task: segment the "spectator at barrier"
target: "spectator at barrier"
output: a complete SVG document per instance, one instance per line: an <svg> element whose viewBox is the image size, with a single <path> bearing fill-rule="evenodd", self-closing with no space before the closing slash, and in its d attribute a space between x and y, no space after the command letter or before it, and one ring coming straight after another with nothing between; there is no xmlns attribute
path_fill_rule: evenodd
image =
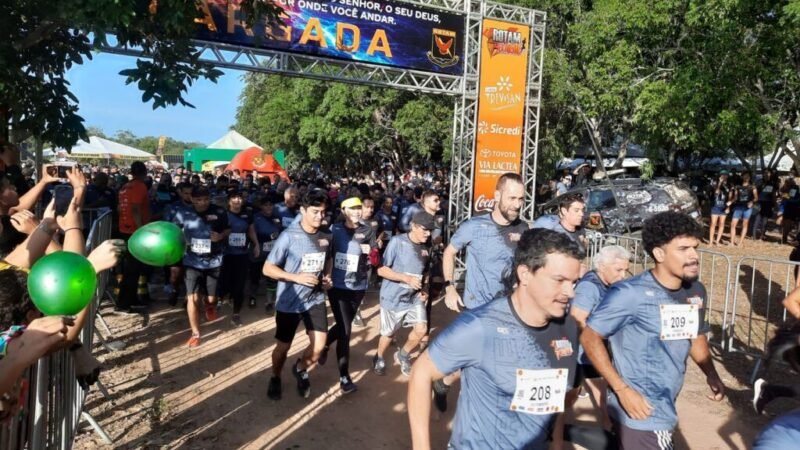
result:
<svg viewBox="0 0 800 450"><path fill-rule="evenodd" d="M141 162L133 162L130 171L133 179L124 185L119 193L119 232L122 238L127 242L130 237L136 230L150 221L150 208L148 194L148 189L144 181L147 176L147 167ZM146 305L144 301L147 297L146 287L142 293L140 289L144 283L143 276L145 272L145 266L131 255L127 255L123 263L122 277L119 281L119 295L117 299L117 311L125 313L140 313L145 311Z"/></svg>

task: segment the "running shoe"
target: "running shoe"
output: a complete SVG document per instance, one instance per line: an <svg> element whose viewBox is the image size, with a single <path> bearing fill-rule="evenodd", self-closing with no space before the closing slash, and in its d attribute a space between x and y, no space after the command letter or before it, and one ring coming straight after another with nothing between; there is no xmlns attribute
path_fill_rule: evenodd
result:
<svg viewBox="0 0 800 450"><path fill-rule="evenodd" d="M441 380L436 380L433 384L434 403L437 410L443 413L447 411L447 397L450 387Z"/></svg>
<svg viewBox="0 0 800 450"><path fill-rule="evenodd" d="M255 297L251 296L249 299L249 301L248 305L251 309L256 307L257 303L257 301Z"/></svg>
<svg viewBox="0 0 800 450"><path fill-rule="evenodd" d="M761 415L765 407L769 400L766 395L765 388L769 385L764 379L760 378L754 383L754 394L752 402L754 409L757 414Z"/></svg>
<svg viewBox="0 0 800 450"><path fill-rule="evenodd" d="M360 311L357 311L353 319L352 324L355 326L360 327L364 327L365 325L364 319L361 315Z"/></svg>
<svg viewBox="0 0 800 450"><path fill-rule="evenodd" d="M265 313L269 316L273 316L275 313L275 305L272 303L266 303L265 306Z"/></svg>
<svg viewBox="0 0 800 450"><path fill-rule="evenodd" d="M242 326L242 322L239 314L233 314L231 318L231 322L234 327L238 327L237 328Z"/></svg>
<svg viewBox="0 0 800 450"><path fill-rule="evenodd" d="M409 354L404 357L400 354L400 350L394 353L394 359L395 363L400 365L402 373L407 376L410 376L411 368L412 364Z"/></svg>
<svg viewBox="0 0 800 450"><path fill-rule="evenodd" d="M209 323L218 319L218 313L216 307L212 305L208 305L210 306L207 306L205 312L206 319Z"/></svg>
<svg viewBox="0 0 800 450"><path fill-rule="evenodd" d="M340 377L340 387L343 393L344 394L348 394L357 391L357 385L353 382L349 376Z"/></svg>
<svg viewBox="0 0 800 450"><path fill-rule="evenodd" d="M383 358L376 355L376 356L373 357L373 371L376 375L383 376L386 374L385 369L385 362Z"/></svg>
<svg viewBox="0 0 800 450"><path fill-rule="evenodd" d="M200 336L196 336L192 335L187 342L187 346L190 347L198 347L201 341Z"/></svg>
<svg viewBox="0 0 800 450"><path fill-rule="evenodd" d="M298 394L302 397L306 399L310 397L311 390L311 386L308 373L306 370L298 370L299 360L295 362L292 368L293 375L294 375L297 381L297 386Z"/></svg>
<svg viewBox="0 0 800 450"><path fill-rule="evenodd" d="M281 379L278 377L274 376L270 378L268 387L267 396L271 399L276 401L281 399L282 394L282 390Z"/></svg>
<svg viewBox="0 0 800 450"><path fill-rule="evenodd" d="M173 307L177 305L178 297L178 291L174 291L169 295L168 300L169 305Z"/></svg>
<svg viewBox="0 0 800 450"><path fill-rule="evenodd" d="M323 349L317 362L317 364L321 366L325 364L327 360L329 349L330 348L326 345Z"/></svg>

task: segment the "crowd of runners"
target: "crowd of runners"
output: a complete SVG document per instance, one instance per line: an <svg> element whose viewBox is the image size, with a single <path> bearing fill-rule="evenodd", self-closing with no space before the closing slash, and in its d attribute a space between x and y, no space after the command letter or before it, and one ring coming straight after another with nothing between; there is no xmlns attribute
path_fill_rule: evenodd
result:
<svg viewBox="0 0 800 450"><path fill-rule="evenodd" d="M654 262L653 269L628 278L630 255L622 246L601 247L587 266L588 242L582 230L586 206L582 197L568 194L560 199L558 214L527 223L521 216L525 200L524 182L518 174L503 174L497 182L492 212L466 220L447 240L448 187L445 174L429 168L388 178L386 172L333 180L312 172L292 181L221 173L204 176L181 171L154 175L141 163L133 163L115 192L108 183L116 176L101 166L89 170L90 184L80 175L70 175L70 183L84 204L118 211L118 236L125 241L142 225L157 220L174 222L183 230L187 250L181 262L164 270L166 297L178 308L184 291L190 348L202 345L204 324L220 319L219 303L231 302L230 327L239 327L244 306L275 318L275 340L270 377L264 381L267 398L279 402L284 395L284 367L301 323L309 344L287 369L300 397L312 397L312 372L335 354L341 392L348 395L359 390L350 373L350 340L353 327L366 325L358 312L369 290L377 291L380 307L379 335L371 369L376 377L396 369L408 379L408 415L414 449L430 449L431 407L444 412L452 402L457 406L449 447L457 449L518 448L556 448L568 440L586 448L671 449L678 420L675 403L682 387L689 357L704 372L711 400L722 401L726 389L716 371L705 335L706 290L699 280L698 248L705 232L697 220L676 212L662 212L647 220L642 231L643 247ZM126 254L118 272L117 311L130 314L148 313L146 281L154 270ZM601 423L596 427L564 426L562 413L573 406L581 389L596 397ZM755 443L757 448L784 449L799 420L792 415ZM758 382L755 396L758 409L774 398L800 391ZM449 324L434 315L432 305L438 298L459 316ZM54 180L48 177L33 186L39 197ZM464 255L463 290L456 272L459 255ZM800 315L796 292L786 307ZM784 337L780 355L798 343ZM3 195L1 207L18 207L11 198ZM103 269L117 264L111 255L99 267ZM74 324L58 321L58 333ZM4 263L19 264L13 255ZM460 385L455 399L453 385Z"/></svg>

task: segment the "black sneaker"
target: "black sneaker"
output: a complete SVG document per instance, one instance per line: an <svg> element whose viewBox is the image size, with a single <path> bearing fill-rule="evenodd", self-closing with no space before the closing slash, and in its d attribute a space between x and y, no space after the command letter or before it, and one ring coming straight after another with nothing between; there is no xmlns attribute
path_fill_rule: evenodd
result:
<svg viewBox="0 0 800 450"><path fill-rule="evenodd" d="M321 366L325 365L325 364L327 360L329 349L330 348L326 345L323 349L317 362L317 364Z"/></svg>
<svg viewBox="0 0 800 450"><path fill-rule="evenodd" d="M364 319L361 315L360 311L357 311L353 319L352 324L355 326L360 327L364 327L365 325Z"/></svg>
<svg viewBox="0 0 800 450"><path fill-rule="evenodd" d="M239 314L233 314L231 318L231 322L233 326L237 328L242 326L242 322Z"/></svg>
<svg viewBox="0 0 800 450"><path fill-rule="evenodd" d="M752 403L756 413L760 415L763 414L764 409L767 404L771 399L768 398L767 392L765 392L768 384L765 380L760 378L755 382L754 387L754 393Z"/></svg>
<svg viewBox="0 0 800 450"><path fill-rule="evenodd" d="M266 305L265 303L265 311L266 315L271 316L273 316L275 313L275 305L271 303L267 303Z"/></svg>
<svg viewBox="0 0 800 450"><path fill-rule="evenodd" d="M297 386L298 394L302 397L306 399L310 398L311 387L307 370L298 370L299 360L295 362L292 368L292 372L295 377L297 381Z"/></svg>
<svg viewBox="0 0 800 450"><path fill-rule="evenodd" d="M373 371L376 375L383 376L386 374L385 367L385 361L383 358L379 357L377 355L373 357Z"/></svg>
<svg viewBox="0 0 800 450"><path fill-rule="evenodd" d="M352 382L351 378L348 376L340 377L340 387L343 393L344 394L354 393L358 389L356 384Z"/></svg>
<svg viewBox="0 0 800 450"><path fill-rule="evenodd" d="M449 391L450 387L441 380L438 380L433 383L434 403L437 410L444 414L447 410L447 395Z"/></svg>
<svg viewBox="0 0 800 450"><path fill-rule="evenodd" d="M271 399L276 401L281 399L282 393L281 378L274 376L270 378L268 387L267 396Z"/></svg>
<svg viewBox="0 0 800 450"><path fill-rule="evenodd" d="M178 297L178 291L174 291L169 295L168 300L169 305L173 307L177 305Z"/></svg>

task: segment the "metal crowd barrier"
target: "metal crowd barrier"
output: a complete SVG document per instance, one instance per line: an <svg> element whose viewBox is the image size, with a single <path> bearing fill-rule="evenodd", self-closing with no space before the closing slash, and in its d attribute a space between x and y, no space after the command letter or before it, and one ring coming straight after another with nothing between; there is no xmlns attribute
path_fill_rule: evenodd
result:
<svg viewBox="0 0 800 450"><path fill-rule="evenodd" d="M69 349L65 349L42 358L33 366L27 370L24 377L29 383L28 395L23 415L11 419L9 423L0 426L0 448L13 450L32 449L36 450L71 449L81 419L86 419L98 433L108 444L112 444L111 439L88 413L82 410L87 393L77 382L74 361ZM90 305L91 310L79 337L85 349L92 351L95 333L95 320L100 303L107 290L109 270L98 275L97 291ZM111 238L112 230L112 215L109 210L95 217L86 240L87 253L104 241ZM106 391L98 379L95 385L107 396Z"/></svg>
<svg viewBox="0 0 800 450"><path fill-rule="evenodd" d="M773 337L776 330L786 321L787 313L781 302L796 286L796 272L800 266L798 262L760 257L744 257L737 264L735 282L730 286L734 292L730 315L730 321L727 325L728 330L728 351L742 353L757 359L750 377L750 383L754 382L763 362L769 340Z"/></svg>

